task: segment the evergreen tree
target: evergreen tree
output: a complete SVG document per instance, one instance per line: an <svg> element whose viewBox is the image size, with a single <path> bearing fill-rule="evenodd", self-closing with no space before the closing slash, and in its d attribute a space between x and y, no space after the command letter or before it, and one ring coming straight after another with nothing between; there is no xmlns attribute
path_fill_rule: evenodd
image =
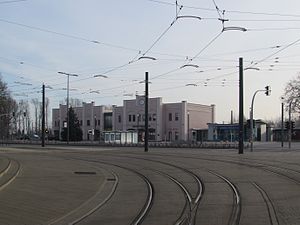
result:
<svg viewBox="0 0 300 225"><path fill-rule="evenodd" d="M82 141L83 132L82 131L80 127L79 121L76 114L75 113L73 108L71 107L70 106L69 113L69 122L68 126L70 130L69 131L69 141ZM67 128L63 128L61 135L63 141L67 141ZM67 122L67 117L66 120Z"/></svg>

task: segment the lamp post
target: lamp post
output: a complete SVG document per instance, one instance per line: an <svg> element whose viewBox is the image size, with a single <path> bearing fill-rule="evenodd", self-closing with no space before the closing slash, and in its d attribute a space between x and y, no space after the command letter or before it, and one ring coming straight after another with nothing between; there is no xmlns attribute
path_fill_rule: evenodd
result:
<svg viewBox="0 0 300 225"><path fill-rule="evenodd" d="M144 151L147 152L148 152L149 145L148 141L149 143L149 128L148 123L149 121L148 116L149 118L148 113L148 100L149 94L148 85L149 83L148 72L145 72L145 142Z"/></svg>
<svg viewBox="0 0 300 225"><path fill-rule="evenodd" d="M284 141L283 143L284 139L283 140L284 132L284 106L283 97L280 99L282 100L281 107L281 146L283 149L284 145Z"/></svg>
<svg viewBox="0 0 300 225"><path fill-rule="evenodd" d="M288 111L289 115L288 120L289 125L288 128L289 126L288 133L288 137L289 145L288 145L290 150L291 146L291 138L292 134L291 133L292 129L291 118L291 109L292 101L294 100L291 100L289 104L289 113Z"/></svg>
<svg viewBox="0 0 300 225"><path fill-rule="evenodd" d="M58 72L59 74L66 75L67 77L67 144L69 144L69 138L70 134L69 127L69 77L71 76L76 77L79 75L75 74L68 73L62 72Z"/></svg>
<svg viewBox="0 0 300 225"><path fill-rule="evenodd" d="M187 117L188 121L188 133L187 131L188 138L188 142L190 142L190 112L187 112L187 115L188 119Z"/></svg>
<svg viewBox="0 0 300 225"><path fill-rule="evenodd" d="M148 110L149 96L149 73L147 72L145 72L145 107L145 137L144 152L148 152L149 146L149 125L148 127L149 121L149 114ZM144 53L143 56L138 59L139 60L147 59L154 60L155 62L156 58L147 56L146 57Z"/></svg>
<svg viewBox="0 0 300 225"><path fill-rule="evenodd" d="M254 137L253 128L253 117L254 105L254 101L255 97L258 92L265 92L266 95L269 96L271 92L270 86L266 86L264 90L257 90L254 94L252 98L251 106L250 111L250 139L251 153L253 150L253 135Z"/></svg>

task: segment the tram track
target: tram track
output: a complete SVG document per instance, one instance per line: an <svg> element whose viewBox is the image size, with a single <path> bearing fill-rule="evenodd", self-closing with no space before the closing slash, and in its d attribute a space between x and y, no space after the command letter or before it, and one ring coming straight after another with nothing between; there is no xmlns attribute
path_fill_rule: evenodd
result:
<svg viewBox="0 0 300 225"><path fill-rule="evenodd" d="M72 157L67 159L69 159L87 162L98 163L104 165L106 165L120 168L131 172L132 173L136 174L137 176L141 178L146 185L147 189L147 197L143 206L140 210L137 216L136 215L130 224L131 225L137 225L141 224L150 210L153 203L154 195L155 194L153 185L149 179L146 176L134 169L112 163L107 162L99 160L91 159L87 159ZM101 208L97 206L97 208L87 215L79 220L79 218L69 224L78 224L89 216L90 216L98 210Z"/></svg>
<svg viewBox="0 0 300 225"><path fill-rule="evenodd" d="M182 171L192 177L197 186L197 190L196 194L192 195L188 189L184 184L174 177L164 172L156 170L150 169L165 176L175 183L175 184L179 186L179 187L185 195L187 200L187 204L189 205L189 209L186 213L182 213L180 217L176 220L176 225L194 225L196 222L196 215L200 201L203 195L204 191L204 185L201 179L198 175L191 171L185 168L169 163L160 160L156 160L147 158L147 159L139 157L121 156L110 155L110 156L117 157L127 158L157 163L173 168L175 168Z"/></svg>
<svg viewBox="0 0 300 225"><path fill-rule="evenodd" d="M154 156L158 156L162 157L163 156L167 156L177 158L193 159L196 160L196 159L201 160L208 161L225 163L239 165L257 169L263 170L267 172L275 174L291 181L299 185L300 185L300 178L298 179L295 178L289 175L295 173L300 174L300 171L291 169L290 168L282 167L277 166L264 163L254 163L254 165L252 161L239 161L224 159L215 159L203 157L199 157L195 156L196 157L180 156L172 154L159 154L155 153L151 155ZM279 172L278 172L278 170L284 171L287 173ZM129 153L135 155L139 155L141 154Z"/></svg>
<svg viewBox="0 0 300 225"><path fill-rule="evenodd" d="M111 174L111 176L106 178L106 182L102 185L94 195L82 204L75 209L68 213L48 223L48 225L56 225L60 224L64 225L65 224L74 225L79 223L94 213L102 207L111 199L115 192L119 183L119 178L117 174L112 171L106 170L107 172ZM109 182L113 181L113 184L107 196L103 197L104 196L101 196L103 189L105 189L108 182L111 183ZM101 201L100 202L95 199L101 199Z"/></svg>
<svg viewBox="0 0 300 225"><path fill-rule="evenodd" d="M259 191L264 201L268 211L268 214L270 222L271 225L279 225L278 217L272 201L265 190L259 185L255 182L252 182L253 186Z"/></svg>
<svg viewBox="0 0 300 225"><path fill-rule="evenodd" d="M112 185L105 190L111 190L101 194L107 198L98 199L97 205L89 203L94 201L97 193L79 202L80 206L71 207L63 217L67 217L73 213L67 223L54 221L53 225L64 224L88 224L97 221L101 223L110 218L109 210L113 209L122 211L126 207L122 202L130 204L132 214L124 214L124 224L136 225L145 224L162 224L185 225L205 224L209 223L216 224L238 225L255 218L256 212L260 215L255 221L259 221L263 218L264 224L276 225L283 224L293 215L287 214L292 210L296 210L295 200L285 209L286 203L289 198L296 195L300 182L298 167L294 167L278 162L240 157L231 157L227 155L214 155L188 154L161 153L119 152L103 152L90 155L83 152L72 155L51 155L58 158L74 161L76 166L81 161L83 165L89 165L85 168L98 168L100 173L103 169L110 172L110 176L102 176L97 172L97 177ZM17 177L21 170L21 166L17 160L13 159L5 162L0 169L0 191L13 181L15 177L2 187L1 183L8 175ZM173 211L166 219L167 223L155 221L156 217L170 211ZM131 178L138 187L135 191L130 189ZM73 175L77 173L71 170L72 177L81 176L80 180L90 175ZM253 204L259 206L260 212L251 211ZM289 187L292 192L290 194L283 191L285 187ZM169 202L167 189L171 187L170 197ZM99 181L99 185L95 191L101 193ZM174 208L170 210L164 210L169 205ZM131 192L132 196L121 197ZM138 202L134 201L134 196L138 196ZM81 211L86 205L89 210ZM218 206L218 197L221 197L221 202ZM121 175L123 184L119 186ZM205 187L207 191L207 195L203 195ZM176 199L171 197L177 195L181 197ZM211 212L216 212L217 220ZM289 215L287 219L281 215ZM112 219L116 225L118 220ZM141 193L135 192L141 189ZM221 206L226 207L222 211ZM222 193L217 192L218 188ZM172 206L172 201L176 205ZM218 220L218 224L213 222Z"/></svg>
<svg viewBox="0 0 300 225"><path fill-rule="evenodd" d="M188 156L181 156L170 154L157 154L155 153L150 156L156 157L154 156L165 157L173 157L177 159L180 158L180 159L184 158L189 160L193 159L194 160L200 160L230 164L241 166L244 166L249 168L261 170L271 174L273 174L297 185L300 185L300 180L291 175L299 174L299 171L284 167L281 166L271 165L268 163L261 163L253 162L249 160L245 161L239 161L224 159L215 159L203 157L199 157L195 156L194 157ZM271 225L279 225L279 220L277 216L277 209L273 202L266 191L260 186L256 183L255 187L261 195L264 200L269 216L269 220ZM241 206L240 209L236 211L238 212L235 217L240 219L231 219L231 223L230 221L229 224L239 224L236 221L240 220L241 212ZM132 154L141 156L142 154L129 153ZM205 170L205 167L198 168Z"/></svg>
<svg viewBox="0 0 300 225"><path fill-rule="evenodd" d="M238 225L240 221L241 213L241 197L237 187L227 178L225 176L221 175L218 173L208 170L208 172L218 177L228 184L228 185L232 190L234 195L234 200L232 208L232 210L228 223L228 225Z"/></svg>
<svg viewBox="0 0 300 225"><path fill-rule="evenodd" d="M9 161L5 169L0 172L0 191L1 191L7 187L10 184L14 181L19 174L21 170L21 166L19 162L15 160L9 159L8 159Z"/></svg>

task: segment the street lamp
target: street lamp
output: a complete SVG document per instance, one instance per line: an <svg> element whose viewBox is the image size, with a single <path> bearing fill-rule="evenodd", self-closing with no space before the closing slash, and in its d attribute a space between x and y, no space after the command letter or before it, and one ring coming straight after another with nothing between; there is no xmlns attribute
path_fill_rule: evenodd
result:
<svg viewBox="0 0 300 225"><path fill-rule="evenodd" d="M195 64L186 64L182 66L181 65L180 69L187 67L192 67L199 68L199 66Z"/></svg>
<svg viewBox="0 0 300 225"><path fill-rule="evenodd" d="M257 90L254 94L252 98L251 106L250 111L250 139L251 153L253 150L253 135L254 137L253 130L253 115L254 101L255 97L258 92L265 92L266 95L269 96L271 92L270 86L266 86L265 89L261 90Z"/></svg>
<svg viewBox="0 0 300 225"><path fill-rule="evenodd" d="M284 141L283 137L284 135L284 101L283 103L284 98L282 96L281 98L282 102L281 103L281 145L282 149L284 145L283 141Z"/></svg>
<svg viewBox="0 0 300 225"><path fill-rule="evenodd" d="M104 78L108 78L108 76L100 74L92 76L95 78L100 77Z"/></svg>
<svg viewBox="0 0 300 225"><path fill-rule="evenodd" d="M223 27L222 32L227 31L240 31L244 32L248 30L247 29L243 27Z"/></svg>
<svg viewBox="0 0 300 225"><path fill-rule="evenodd" d="M289 130L288 128L288 134L289 148L291 148L291 144L292 132L291 133L292 129L291 114L291 109L292 103L295 98L293 98L289 103L289 107L288 111L289 109L288 114L289 112L288 123L289 124L288 126Z"/></svg>
<svg viewBox="0 0 300 225"><path fill-rule="evenodd" d="M61 72L57 72L60 74L68 76L67 77L67 144L69 144L69 138L70 134L69 127L69 77L71 76L76 77L79 75L75 74L67 73L63 72L59 71Z"/></svg>
<svg viewBox="0 0 300 225"><path fill-rule="evenodd" d="M145 59L156 60L156 58L155 57L147 56L141 56L143 57L139 57L138 60Z"/></svg>
<svg viewBox="0 0 300 225"><path fill-rule="evenodd" d="M187 115L187 121L188 119L187 124L187 137L188 143L190 139L189 135L190 137L190 131L189 133L190 127L190 113L188 110Z"/></svg>
<svg viewBox="0 0 300 225"><path fill-rule="evenodd" d="M149 88L148 90L149 84L149 73L147 72L145 72L145 134L144 151L147 152L148 152L149 146L149 129L148 125L149 121L148 103L149 99ZM144 59L156 60L156 58L143 55L143 56L139 58L139 60Z"/></svg>

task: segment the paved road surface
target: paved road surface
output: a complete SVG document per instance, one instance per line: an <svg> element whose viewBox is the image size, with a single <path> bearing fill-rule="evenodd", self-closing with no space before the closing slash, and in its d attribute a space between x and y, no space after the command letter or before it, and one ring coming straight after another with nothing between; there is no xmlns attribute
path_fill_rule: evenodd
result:
<svg viewBox="0 0 300 225"><path fill-rule="evenodd" d="M37 146L28 146L0 147L0 224L11 225L60 225L74 224L87 225L127 225L143 224L148 225L238 225L300 225L300 151L295 144L291 150L286 148L282 150L277 144L256 144L254 152L247 151L242 155L238 155L236 150L176 149L151 149L145 154L141 148L70 147L63 147L51 146L43 149Z"/></svg>

